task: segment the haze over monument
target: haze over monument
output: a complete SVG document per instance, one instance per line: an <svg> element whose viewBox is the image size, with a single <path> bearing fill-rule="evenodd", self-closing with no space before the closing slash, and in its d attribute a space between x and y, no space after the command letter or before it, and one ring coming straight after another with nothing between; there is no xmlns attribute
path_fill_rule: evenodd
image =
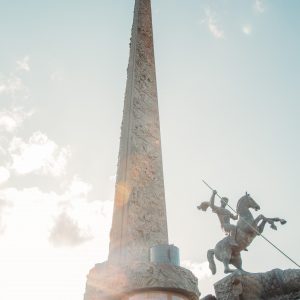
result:
<svg viewBox="0 0 300 300"><path fill-rule="evenodd" d="M112 179L116 173L116 162L125 84L133 1L90 1L88 5L81 1L55 1L40 2L29 0L25 3L8 1L2 3L0 12L1 22L0 76L1 148L7 151L14 137L19 139L15 149L5 154L0 150L2 173L0 198L6 202L1 207L1 245L0 296L7 300L17 300L19 295L34 300L39 300L40 296L63 300L67 298L82 300L86 271L94 263L105 259L108 253L110 221L114 187ZM289 221L284 229L275 233L268 231L269 237L299 262L300 245L289 237L290 229L298 226L299 203L297 196L300 166L298 156L300 148L298 137L299 133L299 34L298 1L245 1L238 2L218 1L153 1L154 34L161 122L162 147L164 162L165 188L169 230L169 241L180 247L182 260L199 267L203 278L200 288L205 295L214 280L205 277L206 251L222 237L219 226L209 214L200 216L195 207L202 201L209 200L210 192L199 181L204 177L235 205L238 198L247 190L271 216L280 212ZM252 247L258 247L262 254L258 259L251 250L245 258L244 267L250 271L271 269L276 261L278 267L287 268L290 264L257 239ZM48 155L37 160L28 159L34 147L42 143L48 151ZM27 168L20 169L16 162L11 168L12 154L17 154L21 146L27 146L15 158L21 157L26 163ZM68 224L67 231L56 230L55 248L49 238L53 228L60 229L57 225ZM2 116L19 120L16 127L3 126ZM21 70L19 62L27 62L30 70ZM206 235L202 227L208 228L217 235ZM70 196L77 198L67 208L61 204L70 204ZM61 283L66 277L70 278L63 287ZM56 162L51 169L46 162ZM16 112L15 106L25 109ZM191 239L190 231L197 231ZM11 281L18 289L11 288Z"/></svg>

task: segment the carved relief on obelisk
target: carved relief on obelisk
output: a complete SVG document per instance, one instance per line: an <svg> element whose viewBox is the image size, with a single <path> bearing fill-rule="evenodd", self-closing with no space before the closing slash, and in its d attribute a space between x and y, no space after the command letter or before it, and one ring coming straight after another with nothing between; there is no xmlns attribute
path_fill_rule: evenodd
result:
<svg viewBox="0 0 300 300"><path fill-rule="evenodd" d="M116 184L115 200L112 227L110 237L110 246L109 261L126 263L136 261L149 261L149 250L153 245L168 244L167 224L165 202L159 116L156 80L151 9L151 0L137 0L135 6L134 18L130 50L130 56L127 74L127 83L124 106Z"/></svg>
<svg viewBox="0 0 300 300"><path fill-rule="evenodd" d="M198 300L200 295L197 285L197 278L189 271L179 266L179 248L168 244L168 237L162 161L160 129L155 69L151 7L151 0L136 0L130 48L130 56L127 74L127 82L122 123L114 206L112 226L110 236L110 245L108 261L96 265L89 271L84 300L113 300L144 299L148 291L161 291L156 294L157 298L162 292L165 296L176 295L176 299L183 299Z"/></svg>

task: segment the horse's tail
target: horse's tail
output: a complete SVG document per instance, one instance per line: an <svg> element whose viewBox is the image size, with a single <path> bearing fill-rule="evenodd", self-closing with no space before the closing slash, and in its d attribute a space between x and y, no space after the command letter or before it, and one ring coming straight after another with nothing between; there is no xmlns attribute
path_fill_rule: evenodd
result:
<svg viewBox="0 0 300 300"><path fill-rule="evenodd" d="M209 267L213 275L217 274L216 273L216 265L214 259L214 253L215 253L213 249L211 249L207 251L207 258L209 263Z"/></svg>

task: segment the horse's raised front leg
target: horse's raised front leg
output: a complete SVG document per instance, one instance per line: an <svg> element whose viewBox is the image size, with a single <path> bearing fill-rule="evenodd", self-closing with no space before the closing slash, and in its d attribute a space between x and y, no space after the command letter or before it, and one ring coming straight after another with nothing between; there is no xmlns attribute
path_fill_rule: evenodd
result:
<svg viewBox="0 0 300 300"><path fill-rule="evenodd" d="M286 220L278 218L267 218L268 225L269 224L270 224L272 229L275 230L277 230L277 225L276 227L275 222L280 222L282 226L283 225L286 224Z"/></svg>
<svg viewBox="0 0 300 300"><path fill-rule="evenodd" d="M257 233L260 234L264 231L264 228L267 223L271 225L271 227L273 230L277 230L277 225L276 227L275 222L280 222L283 226L286 222L286 220L278 218L267 218L263 215L259 215L254 221L254 223L257 227ZM263 221L260 223L258 222Z"/></svg>
<svg viewBox="0 0 300 300"><path fill-rule="evenodd" d="M257 230L257 234L260 235L264 230L264 228L265 226L268 221L268 220L265 216L261 214L262 215L259 215L254 221L255 226L256 224ZM259 225L259 223L261 220L262 222Z"/></svg>

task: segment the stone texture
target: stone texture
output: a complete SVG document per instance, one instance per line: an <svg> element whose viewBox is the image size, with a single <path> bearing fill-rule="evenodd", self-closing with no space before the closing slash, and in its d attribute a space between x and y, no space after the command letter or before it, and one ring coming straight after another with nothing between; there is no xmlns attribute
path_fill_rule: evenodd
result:
<svg viewBox="0 0 300 300"><path fill-rule="evenodd" d="M113 217L108 261L95 266L88 275L85 296L84 300L118 300L140 291L169 291L184 295L193 300L199 299L198 280L189 270L170 264L156 264L150 262L150 247L168 244L168 236L163 174L160 131L153 40L151 9L151 0L136 0L130 48L130 55L127 73L127 83L125 96L118 163Z"/></svg>
<svg viewBox="0 0 300 300"><path fill-rule="evenodd" d="M250 273L237 271L221 280L216 283L215 286L216 298L219 300L233 300L237 299L250 300L275 300L296 299L300 299L300 269L292 270L283 270L275 269L265 273Z"/></svg>
<svg viewBox="0 0 300 300"><path fill-rule="evenodd" d="M139 292L138 294L133 294L129 295L123 299L122 300L167 300L173 299L174 300L188 300L188 298L186 296L179 294L175 292L161 291L147 291L143 292Z"/></svg>
<svg viewBox="0 0 300 300"><path fill-rule="evenodd" d="M110 247L109 260L114 262L149 261L149 248L158 244L168 244L168 237L163 176L160 130L155 67L151 9L151 0L137 0L135 6L134 18L132 33L126 92L123 115L116 185L115 202L110 240Z"/></svg>
<svg viewBox="0 0 300 300"><path fill-rule="evenodd" d="M115 300L120 299L125 295L135 291L149 290L172 291L177 292L188 297L189 299L194 300L199 299L200 294L197 287L198 285L198 280L189 270L169 264L156 264L148 262L137 262L130 265L118 265L107 263L96 265L95 268L90 271L88 278L89 287L86 292L85 299L91 300L108 299Z"/></svg>

